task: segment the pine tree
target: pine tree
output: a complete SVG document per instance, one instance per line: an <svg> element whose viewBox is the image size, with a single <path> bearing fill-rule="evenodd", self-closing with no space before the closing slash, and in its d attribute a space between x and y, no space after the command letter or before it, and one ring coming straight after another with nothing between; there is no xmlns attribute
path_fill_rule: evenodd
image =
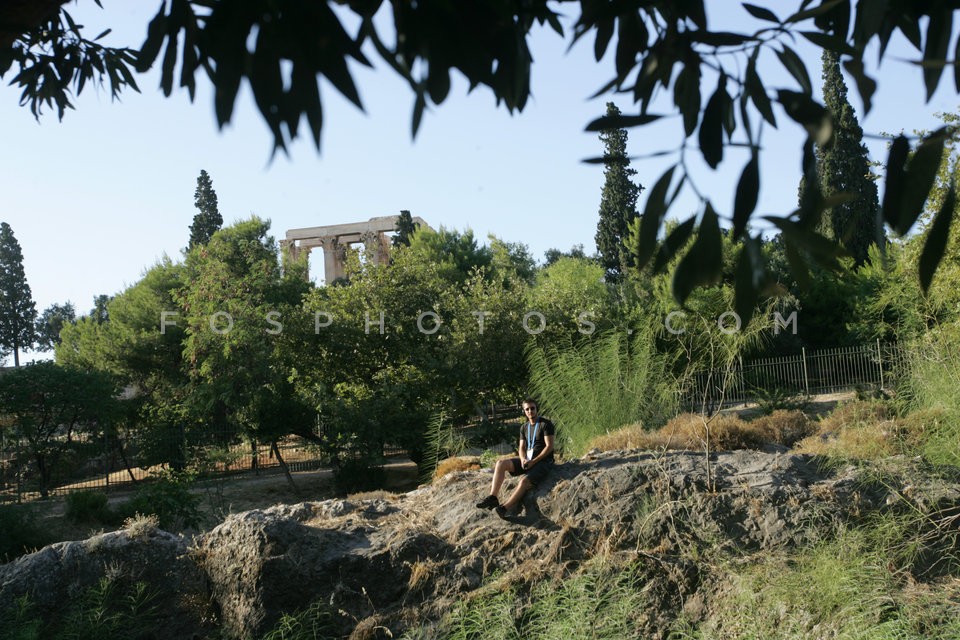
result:
<svg viewBox="0 0 960 640"><path fill-rule="evenodd" d="M0 347L13 352L15 366L19 367L19 352L32 346L34 339L34 326L37 314L31 291L25 277L22 250L9 225L4 221L0 225Z"/></svg>
<svg viewBox="0 0 960 640"><path fill-rule="evenodd" d="M219 230L223 223L223 219L218 209L218 202L217 195L212 186L212 180L205 170L201 170L200 174L197 179L197 185L195 193L195 206L198 210L190 227L190 240L189 247L191 248L197 245L206 245L215 232Z"/></svg>
<svg viewBox="0 0 960 640"><path fill-rule="evenodd" d="M624 243L627 237L630 222L637 217L636 202L643 187L633 182L632 178L637 173L630 165L630 161L626 151L628 134L624 128L614 128L601 131L599 137L604 144L605 183L602 190L597 231L595 237L601 264L605 269L609 280L616 281L632 263L632 255L626 248ZM607 106L606 116L615 117L621 114L615 103L609 102Z"/></svg>
<svg viewBox="0 0 960 640"><path fill-rule="evenodd" d="M824 211L817 228L820 233L837 241L849 250L858 266L867 261L869 246L877 242L879 205L877 187L871 176L868 152L862 141L863 133L853 109L847 98L847 88L840 69L838 56L834 52L823 51L823 93L825 105L833 117L833 135L829 144L816 149L817 160L817 177L823 197L844 193L856 195L855 199ZM799 195L801 203L810 195L802 182Z"/></svg>
<svg viewBox="0 0 960 640"><path fill-rule="evenodd" d="M396 234L392 240L393 247L404 246L409 246L411 237L420 226L413 221L411 214L409 210L401 210L396 223Z"/></svg>

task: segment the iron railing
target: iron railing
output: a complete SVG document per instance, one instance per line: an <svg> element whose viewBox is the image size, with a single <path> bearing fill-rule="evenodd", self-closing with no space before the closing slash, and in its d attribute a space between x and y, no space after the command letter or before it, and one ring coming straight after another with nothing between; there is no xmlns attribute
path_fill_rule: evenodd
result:
<svg viewBox="0 0 960 640"><path fill-rule="evenodd" d="M819 350L803 350L795 355L732 362L729 367L695 372L683 394L683 405L687 408L705 408L712 410L721 404L726 406L760 401L771 395L813 396L857 389L870 390L892 389L903 366L902 352L897 344L882 344L878 340L875 344Z"/></svg>

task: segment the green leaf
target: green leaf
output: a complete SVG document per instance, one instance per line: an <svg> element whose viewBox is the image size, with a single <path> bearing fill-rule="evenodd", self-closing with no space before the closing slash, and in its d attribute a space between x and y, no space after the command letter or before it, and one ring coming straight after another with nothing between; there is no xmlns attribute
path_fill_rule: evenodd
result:
<svg viewBox="0 0 960 640"><path fill-rule="evenodd" d="M722 72L717 88L708 101L701 121L699 135L699 143L704 160L710 167L715 169L723 158L723 137L725 94L726 96L725 86L726 76Z"/></svg>
<svg viewBox="0 0 960 640"><path fill-rule="evenodd" d="M742 6L754 17L758 19L776 23L780 23L779 18L769 9L746 3L742 3Z"/></svg>
<svg viewBox="0 0 960 640"><path fill-rule="evenodd" d="M675 256L677 252L685 246L695 228L696 216L694 215L681 223L670 232L657 252L656 258L652 269L655 274L662 273L669 263Z"/></svg>
<svg viewBox="0 0 960 640"><path fill-rule="evenodd" d="M801 59L790 47L783 45L783 50L774 50L783 65L799 84L804 94L808 95L812 93L812 86L810 78L804 63Z"/></svg>
<svg viewBox="0 0 960 640"><path fill-rule="evenodd" d="M175 33L168 36L167 45L163 60L161 78L161 87L165 96L169 97L172 93L174 78L174 68L176 63L178 50L178 41L177 34Z"/></svg>
<svg viewBox="0 0 960 640"><path fill-rule="evenodd" d="M735 291L734 302L735 310L743 325L748 325L754 313L759 295L759 290L764 274L759 246L759 238L747 238L741 250L735 270Z"/></svg>
<svg viewBox="0 0 960 640"><path fill-rule="evenodd" d="M424 92L418 89L414 105L412 120L412 137L415 138L419 129L424 111L426 106L426 102Z"/></svg>
<svg viewBox="0 0 960 640"><path fill-rule="evenodd" d="M765 120L776 128L777 125L771 102L768 96L760 78L756 71L756 63L758 48L750 58L748 62L746 77L746 88L755 106Z"/></svg>
<svg viewBox="0 0 960 640"><path fill-rule="evenodd" d="M924 62L938 63L932 66L925 65L923 73L927 92L926 98L928 102L935 92L940 80L946 60L952 28L953 14L951 9L944 8L938 14L932 14L928 22L924 55Z"/></svg>
<svg viewBox="0 0 960 640"><path fill-rule="evenodd" d="M717 47L732 46L739 46L747 42L756 40L755 37L737 33L727 32L691 31L689 36L691 41L696 42L700 42L709 46Z"/></svg>
<svg viewBox="0 0 960 640"><path fill-rule="evenodd" d="M877 88L877 83L865 73L862 60L854 58L843 62L844 69L853 76L864 107L864 115L868 114L872 107L872 97Z"/></svg>
<svg viewBox="0 0 960 640"><path fill-rule="evenodd" d="M927 294L935 272L943 257L949 238L949 232L956 203L956 192L952 183L947 195L929 230L918 264L919 277L922 291Z"/></svg>
<svg viewBox="0 0 960 640"><path fill-rule="evenodd" d="M448 94L451 87L451 83L449 73L449 69L442 65L436 64L431 60L429 67L429 71L427 83L430 96L434 103L438 105L444 101Z"/></svg>
<svg viewBox="0 0 960 640"><path fill-rule="evenodd" d="M899 235L907 233L922 212L929 193L934 184L942 160L944 147L948 133L945 127L924 137L906 164L901 200L900 211L895 228Z"/></svg>
<svg viewBox="0 0 960 640"><path fill-rule="evenodd" d="M886 175L882 208L882 219L895 230L899 228L899 222L901 218L902 195L904 188L905 166L910 148L907 138L902 134L896 137L890 147L886 169Z"/></svg>
<svg viewBox="0 0 960 640"><path fill-rule="evenodd" d="M955 47L954 60L953 64L955 85L957 92L960 93L960 38L958 38Z"/></svg>
<svg viewBox="0 0 960 640"><path fill-rule="evenodd" d="M802 250L821 266L831 270L839 270L840 266L838 258L849 255L848 251L838 243L816 232L809 230L800 224L781 217L765 216L764 219L778 227L783 234L785 240L789 240L794 246Z"/></svg>
<svg viewBox="0 0 960 640"><path fill-rule="evenodd" d="M722 237L719 226L719 220L709 201L705 208L696 239L691 247L678 264L674 274L672 289L675 300L682 306L695 288L715 284L720 281L722 273Z"/></svg>
<svg viewBox="0 0 960 640"><path fill-rule="evenodd" d="M638 270L643 268L651 258L657 245L657 238L663 218L668 208L667 199L667 194L676 165L667 170L658 180L650 191L640 222L640 229L637 242L636 265Z"/></svg>
<svg viewBox="0 0 960 640"><path fill-rule="evenodd" d="M595 59L599 62L605 54L614 31L614 18L610 18L598 22L596 26L596 36L594 46Z"/></svg>
<svg viewBox="0 0 960 640"><path fill-rule="evenodd" d="M847 0L826 0L818 6L808 10L800 11L790 16L783 21L785 23L795 23L827 13L839 4Z"/></svg>
<svg viewBox="0 0 960 640"><path fill-rule="evenodd" d="M802 31L801 35L816 46L822 49L852 56L856 56L857 52L852 46L847 43L843 36L835 35L829 35L819 31Z"/></svg>
<svg viewBox="0 0 960 640"><path fill-rule="evenodd" d="M746 165L739 180L735 196L733 219L733 237L738 238L745 232L748 221L757 206L760 184L758 155L754 153Z"/></svg>
<svg viewBox="0 0 960 640"><path fill-rule="evenodd" d="M806 262L797 248L785 235L784 238L784 246L785 252L790 269L790 272L796 280L801 290L808 291L811 286L811 277Z"/></svg>
<svg viewBox="0 0 960 640"><path fill-rule="evenodd" d="M157 14L150 22L147 29L147 36L137 55L136 70L140 73L147 71L152 65L160 51L166 32L166 16L164 12L165 6L164 2Z"/></svg>
<svg viewBox="0 0 960 640"><path fill-rule="evenodd" d="M660 119L663 115L651 114L641 114L634 116L629 115L609 116L604 116L596 119L589 123L584 131L592 132L596 132L614 129L645 125Z"/></svg>
<svg viewBox="0 0 960 640"><path fill-rule="evenodd" d="M699 66L700 60L698 55L694 63L685 63L674 84L674 103L681 112L683 116L685 136L689 137L696 129L699 117L701 103L700 86L700 70Z"/></svg>
<svg viewBox="0 0 960 640"><path fill-rule="evenodd" d="M785 90L778 90L778 99L789 117L805 127L812 138L821 143L832 129L830 123L829 113L825 107L815 101L808 94Z"/></svg>

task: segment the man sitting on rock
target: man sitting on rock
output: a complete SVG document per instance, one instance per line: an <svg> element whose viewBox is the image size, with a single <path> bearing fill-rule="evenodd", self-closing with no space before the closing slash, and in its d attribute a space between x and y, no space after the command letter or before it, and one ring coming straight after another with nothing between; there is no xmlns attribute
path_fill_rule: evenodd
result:
<svg viewBox="0 0 960 640"><path fill-rule="evenodd" d="M495 509L500 518L518 513L520 502L525 494L543 480L553 467L555 427L551 421L538 415L538 406L536 401L528 397L522 404L526 420L520 427L519 457L498 460L495 467L489 496L477 504L478 509ZM513 476L522 476L517 486L507 500L501 504L498 499L499 492L508 471Z"/></svg>

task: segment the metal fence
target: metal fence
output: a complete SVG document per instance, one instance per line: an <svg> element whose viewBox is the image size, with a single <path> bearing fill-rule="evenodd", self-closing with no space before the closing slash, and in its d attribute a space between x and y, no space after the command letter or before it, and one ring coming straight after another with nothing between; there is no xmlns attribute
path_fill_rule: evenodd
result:
<svg viewBox="0 0 960 640"><path fill-rule="evenodd" d="M62 448L51 469L47 489L48 495L61 495L75 491L96 489L105 491L128 488L161 469L161 465L150 466L140 460L136 450L130 447L123 449L103 439L84 439L80 438ZM189 468L201 470L206 476L240 473L270 473L280 469L280 464L270 444L236 441L225 446L194 447ZM42 495L36 460L32 459L24 443L5 438L0 443L0 502L32 500ZM277 442L277 446L284 461L292 472L320 469L326 463L318 448L295 435Z"/></svg>
<svg viewBox="0 0 960 640"><path fill-rule="evenodd" d="M75 436L68 442L60 442L60 453L51 465L47 491L49 495L63 495L74 491L95 490L107 491L129 489L166 465L151 465L146 459L156 459L157 446L169 452L184 445L183 438L171 434L152 443L154 453L151 457L137 447L135 438L126 441L121 448L119 441ZM218 476L226 474L275 473L280 470L280 463L269 443L252 443L226 433L205 433L205 442L219 442L217 446L196 444L189 446L189 467L205 476ZM0 503L32 500L42 496L37 461L32 459L25 443L9 437L9 431L0 428ZM315 444L297 436L290 436L277 442L277 448L291 472L315 470L325 467L330 463L324 452ZM485 415L462 427L464 438L503 427L504 423L518 419L520 415L517 405L491 405L483 410ZM408 455L405 449L389 444L384 446L382 452L385 457ZM174 459L171 452L165 459Z"/></svg>
<svg viewBox="0 0 960 640"><path fill-rule="evenodd" d="M902 352L896 344L877 344L813 351L802 350L798 355L736 362L730 369L697 372L684 395L683 404L689 409L706 409L760 401L773 395L815 395L853 389L888 389L893 387L902 368ZM86 489L107 490L131 485L147 477L159 468L139 464L135 450L126 451L103 440L76 440L64 453L52 472L48 486L51 496ZM0 431L0 502L29 500L40 495L35 462L29 458L22 443L10 440L4 429ZM280 464L270 445L235 441L227 446L206 449L200 453L211 453L204 468L208 474L270 472L279 468ZM326 461L320 449L295 435L278 442L278 450L292 472L322 468ZM490 413L472 427L498 425L519 418L517 406L491 407ZM401 449L384 450L385 455L404 454Z"/></svg>
<svg viewBox="0 0 960 640"><path fill-rule="evenodd" d="M697 372L692 378L691 384L684 394L684 405L690 408L697 407L716 408L719 404L732 405L760 401L772 395L817 395L857 389L883 390L892 388L903 367L903 355L898 345L878 343L874 344L821 350L803 350L798 355L739 361L729 368Z"/></svg>

